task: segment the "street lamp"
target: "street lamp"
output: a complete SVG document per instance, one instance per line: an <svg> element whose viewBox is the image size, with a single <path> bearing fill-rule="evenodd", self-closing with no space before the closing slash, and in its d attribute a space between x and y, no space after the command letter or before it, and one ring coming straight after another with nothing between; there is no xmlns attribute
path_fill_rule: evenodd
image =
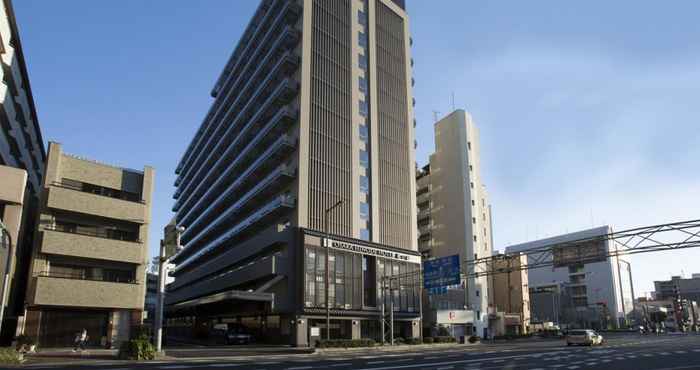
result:
<svg viewBox="0 0 700 370"><path fill-rule="evenodd" d="M330 274L329 269L330 261L329 257L330 251L330 247L328 226L329 222L329 214L336 208L343 204L344 200L340 200L332 206L328 208L324 211L324 243L323 243L326 248L325 269L325 278L326 282L325 287L325 294L326 316L326 339L330 341L330 305L329 296Z"/></svg>
<svg viewBox="0 0 700 370"><path fill-rule="evenodd" d="M167 273L166 269L173 254L181 249L180 240L181 235L186 229L182 226L176 226L171 228L169 224L165 229L165 239L161 240L159 258L159 266L158 270L159 278L159 284L157 294L157 301L156 316L154 326L155 342L156 352L161 352L162 348L162 334L165 287Z"/></svg>
<svg viewBox="0 0 700 370"><path fill-rule="evenodd" d="M0 332L1 330L4 317L4 311L6 303L10 269L11 268L12 248L12 238L10 233L7 229L5 225L0 220L0 241L4 241L6 235L8 242L8 249L6 261L5 273L4 273L2 289L0 307Z"/></svg>

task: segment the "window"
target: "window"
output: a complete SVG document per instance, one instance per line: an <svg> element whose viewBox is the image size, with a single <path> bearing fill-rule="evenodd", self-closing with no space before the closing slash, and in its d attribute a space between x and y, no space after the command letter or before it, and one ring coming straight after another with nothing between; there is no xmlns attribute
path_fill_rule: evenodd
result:
<svg viewBox="0 0 700 370"><path fill-rule="evenodd" d="M361 176L360 177L360 191L364 193L369 193L369 189L370 185L369 184L369 180L367 176L363 175Z"/></svg>
<svg viewBox="0 0 700 370"><path fill-rule="evenodd" d="M468 144L468 150L471 150L472 149L471 142L466 143Z"/></svg>
<svg viewBox="0 0 700 370"><path fill-rule="evenodd" d="M361 115L366 117L368 114L368 105L366 101L359 101L359 111Z"/></svg>
<svg viewBox="0 0 700 370"><path fill-rule="evenodd" d="M358 22L362 25L366 26L368 22L367 13L361 10L358 10Z"/></svg>
<svg viewBox="0 0 700 370"><path fill-rule="evenodd" d="M478 309L477 312L477 320L481 320L481 313Z"/></svg>
<svg viewBox="0 0 700 370"><path fill-rule="evenodd" d="M360 165L364 167L365 168L369 168L369 155L367 151L365 150L361 150L360 153Z"/></svg>
<svg viewBox="0 0 700 370"><path fill-rule="evenodd" d="M472 182L470 182L470 186L473 190L474 186L474 183Z"/></svg>
<svg viewBox="0 0 700 370"><path fill-rule="evenodd" d="M366 34L360 31L359 33L358 31L358 44L362 47L367 48L367 38Z"/></svg>
<svg viewBox="0 0 700 370"><path fill-rule="evenodd" d="M473 237L474 242L477 242L477 237L475 234Z"/></svg>
<svg viewBox="0 0 700 370"><path fill-rule="evenodd" d="M471 202L473 207L474 205L475 207L475 201L473 200Z"/></svg>
<svg viewBox="0 0 700 370"><path fill-rule="evenodd" d="M359 90L364 93L366 93L368 88L367 80L363 77L359 77Z"/></svg>
<svg viewBox="0 0 700 370"><path fill-rule="evenodd" d="M362 258L363 283L364 289L364 302L363 302L365 306L374 307L376 306L376 258L372 256L363 255Z"/></svg>
<svg viewBox="0 0 700 370"><path fill-rule="evenodd" d="M369 218L370 209L369 204L365 202L361 202L360 205L360 217L364 220L368 220Z"/></svg>
<svg viewBox="0 0 700 370"><path fill-rule="evenodd" d="M368 60L366 55L359 55L359 67L364 70L366 70L368 65Z"/></svg>
<svg viewBox="0 0 700 370"><path fill-rule="evenodd" d="M367 125L360 125L359 128L360 141L367 142L368 140L368 129Z"/></svg>
<svg viewBox="0 0 700 370"><path fill-rule="evenodd" d="M472 218L473 224L476 224L476 218L474 217Z"/></svg>
<svg viewBox="0 0 700 370"><path fill-rule="evenodd" d="M473 171L473 166L471 165L469 165L469 170L472 171Z"/></svg>
<svg viewBox="0 0 700 370"><path fill-rule="evenodd" d="M475 292L477 297L481 296L480 295L480 294L479 290L475 290L477 291Z"/></svg>
<svg viewBox="0 0 700 370"><path fill-rule="evenodd" d="M368 241L370 240L370 233L369 229L363 228L360 231L360 239Z"/></svg>

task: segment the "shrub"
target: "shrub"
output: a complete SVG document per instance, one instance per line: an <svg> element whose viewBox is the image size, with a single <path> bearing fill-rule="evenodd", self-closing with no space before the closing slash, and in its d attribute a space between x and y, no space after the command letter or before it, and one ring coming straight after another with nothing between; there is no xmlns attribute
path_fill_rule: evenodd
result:
<svg viewBox="0 0 700 370"><path fill-rule="evenodd" d="M394 338L394 344L401 345L399 344L404 344L405 342L404 338L402 337L396 337L398 338Z"/></svg>
<svg viewBox="0 0 700 370"><path fill-rule="evenodd" d="M411 345L416 345L421 344L424 342L420 339L422 338L407 338L405 342L406 344Z"/></svg>
<svg viewBox="0 0 700 370"><path fill-rule="evenodd" d="M433 344L434 340L434 338L432 337L427 337L423 338L423 343L428 344Z"/></svg>
<svg viewBox="0 0 700 370"><path fill-rule="evenodd" d="M20 335L15 338L16 342L16 350L19 351L23 352L27 352L31 346L36 344L35 340L31 337L26 335Z"/></svg>
<svg viewBox="0 0 700 370"><path fill-rule="evenodd" d="M118 355L120 359L137 360L153 360L155 357L155 349L153 345L146 339L133 339L124 342L123 341L119 349L119 353Z"/></svg>
<svg viewBox="0 0 700 370"><path fill-rule="evenodd" d="M369 347L373 347L377 343L372 339L364 338L362 339L357 339L353 340L347 339L336 339L326 340L324 339L316 341L316 348L350 348Z"/></svg>
<svg viewBox="0 0 700 370"><path fill-rule="evenodd" d="M473 343L472 344L477 342L480 341L480 337L472 335L472 336L469 337L468 340L469 343Z"/></svg>
<svg viewBox="0 0 700 370"><path fill-rule="evenodd" d="M0 348L0 364L7 365L15 365L22 364L24 360L24 355L13 348L9 347Z"/></svg>

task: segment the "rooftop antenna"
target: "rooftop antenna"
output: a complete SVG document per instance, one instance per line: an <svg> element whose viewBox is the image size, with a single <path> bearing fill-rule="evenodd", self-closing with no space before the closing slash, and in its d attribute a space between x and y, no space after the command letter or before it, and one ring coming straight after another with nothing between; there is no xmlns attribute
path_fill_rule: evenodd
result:
<svg viewBox="0 0 700 370"><path fill-rule="evenodd" d="M433 114L434 122L437 122L438 120L439 115L440 113L439 111L433 110Z"/></svg>
<svg viewBox="0 0 700 370"><path fill-rule="evenodd" d="M452 111L455 111L455 95L453 91L451 94L451 99Z"/></svg>

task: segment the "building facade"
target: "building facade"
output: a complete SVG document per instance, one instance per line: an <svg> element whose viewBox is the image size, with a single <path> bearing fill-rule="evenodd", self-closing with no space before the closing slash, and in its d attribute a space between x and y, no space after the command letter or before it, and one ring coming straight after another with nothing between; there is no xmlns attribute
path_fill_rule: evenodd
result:
<svg viewBox="0 0 700 370"><path fill-rule="evenodd" d="M528 333L531 320L529 289L528 270L523 268L527 265L527 255L504 255L500 254L493 256L487 264L491 273L488 277L489 281L489 324L490 332L494 335L520 335Z"/></svg>
<svg viewBox="0 0 700 370"><path fill-rule="evenodd" d="M655 299L660 300L666 300L679 298L700 302L700 274L692 274L691 278L684 278L680 276L672 276L670 280L660 281L654 281L655 290L653 294Z"/></svg>
<svg viewBox="0 0 700 370"><path fill-rule="evenodd" d="M4 216L11 218L20 215L20 220L10 221L14 228L12 237L14 250L11 268L10 288L0 340L0 345L9 343L16 334L15 330L18 319L23 313L29 263L33 241L33 232L37 215L36 211L46 157L43 141L38 121L18 29L11 1L3 0L0 4L0 59L3 84L0 85L0 166L12 167L24 171L26 180L21 202L17 203L13 200L12 206L4 210L13 214ZM0 186L9 190L15 188L14 175L0 176ZM21 203L21 211L14 209ZM5 269L4 260L0 269Z"/></svg>
<svg viewBox="0 0 700 370"><path fill-rule="evenodd" d="M459 255L463 265L463 273L474 273L473 268L468 271L465 262L492 255L491 209L486 190L480 178L479 132L470 115L463 110L457 110L435 123L435 153L430 156L430 163L417 174L417 223L419 235L418 245L423 258L429 258ZM489 300L488 279L483 277L470 277L459 287L452 288L462 293L448 292L446 297L431 295L430 300L440 301L449 300L450 309L458 308L472 311L474 319L466 333L487 337L488 325L488 317L487 313ZM462 297L457 302L451 297Z"/></svg>
<svg viewBox="0 0 700 370"><path fill-rule="evenodd" d="M555 283L565 283L576 312L574 322L561 322L564 326L593 328L622 327L626 326L629 316L633 310L633 300L629 265L621 257L612 256L596 262L571 264L566 266L559 266L538 268L529 270L529 282L531 286L546 286ZM609 255L621 248L614 241L604 238L613 231L609 226L601 227L553 237L507 247L506 254L525 252L534 249L561 246L570 247L574 242L582 240L593 240L599 250ZM623 265L628 267L622 270Z"/></svg>
<svg viewBox="0 0 700 370"><path fill-rule="evenodd" d="M307 346L310 337L329 330L332 337L376 337L381 330L380 303L393 296L400 336L412 335L418 319L417 279L420 260L416 244L412 77L408 18L402 1L378 0L305 0L287 1L263 0L259 6L211 93L215 101L178 165L174 208L178 225L186 227L181 239L185 248L173 258L175 281L168 285L167 310L171 331L191 327L212 327L216 323L241 323L259 336ZM396 280L390 292L380 289L384 275L401 275L406 279ZM332 321L326 329L325 312L330 305ZM326 231L330 235L329 242L321 242ZM327 287L326 265L331 276Z"/></svg>
<svg viewBox="0 0 700 370"><path fill-rule="evenodd" d="M146 167L141 171L119 168L65 154L60 144L51 142L49 146L47 165L43 182L38 224L31 263L24 334L36 338L39 346L48 347L71 346L76 332L87 329L91 345L99 346L114 345L129 338L131 327L141 322L144 307L146 267L148 258L148 226L150 222L151 202L154 173L152 168Z"/></svg>

